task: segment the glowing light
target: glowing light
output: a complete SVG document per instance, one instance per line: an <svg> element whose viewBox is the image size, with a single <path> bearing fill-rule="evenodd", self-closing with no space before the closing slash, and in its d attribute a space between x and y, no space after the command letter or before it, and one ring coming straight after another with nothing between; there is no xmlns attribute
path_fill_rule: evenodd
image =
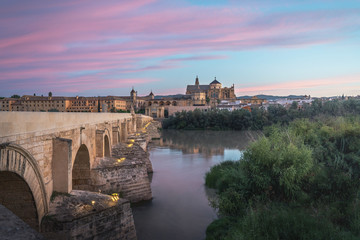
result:
<svg viewBox="0 0 360 240"><path fill-rule="evenodd" d="M119 200L119 194L117 193L113 193L111 197L112 201L116 202L117 201Z"/></svg>
<svg viewBox="0 0 360 240"><path fill-rule="evenodd" d="M95 201L93 200L92 199L91 203L94 207L95 204Z"/></svg>
<svg viewBox="0 0 360 240"><path fill-rule="evenodd" d="M132 147L133 146L132 142L131 144L128 144L127 147Z"/></svg>
<svg viewBox="0 0 360 240"><path fill-rule="evenodd" d="M134 139L130 139L129 142L134 143L136 141Z"/></svg>
<svg viewBox="0 0 360 240"><path fill-rule="evenodd" d="M137 133L136 136L139 136L140 134L141 133Z"/></svg>
<svg viewBox="0 0 360 240"><path fill-rule="evenodd" d="M124 157L117 159L118 164L119 163L123 162L126 158Z"/></svg>

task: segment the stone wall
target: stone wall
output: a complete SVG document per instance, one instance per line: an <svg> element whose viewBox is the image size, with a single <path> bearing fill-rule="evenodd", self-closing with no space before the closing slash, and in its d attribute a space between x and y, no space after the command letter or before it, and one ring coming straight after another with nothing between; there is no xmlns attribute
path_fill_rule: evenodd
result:
<svg viewBox="0 0 360 240"><path fill-rule="evenodd" d="M128 199L132 202L135 202L152 199L151 189L148 174L148 165L150 162L148 153L144 151L141 147L134 143L128 142L130 143L121 143L113 146L112 153L112 158L105 158L99 159L99 164L97 168L91 170L91 175L94 191L102 190L100 192L111 193L120 193L122 197Z"/></svg>
<svg viewBox="0 0 360 240"><path fill-rule="evenodd" d="M59 195L51 202L49 215L43 219L42 226L42 234L49 239L59 240L68 239L104 239L109 240L113 239L136 240L136 233L132 213L129 201L122 199L114 201L107 195L76 190L72 191L70 195Z"/></svg>
<svg viewBox="0 0 360 240"><path fill-rule="evenodd" d="M92 172L93 179L96 179L95 183L100 185L93 186L105 193L120 193L121 197L129 200L132 202L137 202L151 199L152 197L151 189L146 167L143 163L138 164L134 163L135 164L130 163L128 164L123 164L120 166L111 168L107 168L93 169Z"/></svg>

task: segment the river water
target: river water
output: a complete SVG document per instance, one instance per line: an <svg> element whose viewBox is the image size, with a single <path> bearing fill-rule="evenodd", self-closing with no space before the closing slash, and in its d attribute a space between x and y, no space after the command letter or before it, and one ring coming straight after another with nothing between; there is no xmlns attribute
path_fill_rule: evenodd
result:
<svg viewBox="0 0 360 240"><path fill-rule="evenodd" d="M205 232L208 225L217 218L215 210L209 204L208 197L215 193L211 190L206 188L204 184L204 177L206 172L214 165L226 160L238 160L241 156L242 152L248 145L252 141L257 137L259 133L251 132L217 131L163 131L161 139L155 142L150 149L150 159L153 166L154 172L151 178L151 185L153 197L151 201L145 202L133 207L133 211L138 240L193 240L205 239Z"/></svg>

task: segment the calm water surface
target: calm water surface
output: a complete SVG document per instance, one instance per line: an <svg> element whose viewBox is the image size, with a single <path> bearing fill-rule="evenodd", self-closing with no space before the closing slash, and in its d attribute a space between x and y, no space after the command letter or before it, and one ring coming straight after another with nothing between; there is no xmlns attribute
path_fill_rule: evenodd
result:
<svg viewBox="0 0 360 240"><path fill-rule="evenodd" d="M206 228L211 222L217 218L215 210L209 206L208 196L214 192L205 187L204 182L204 178L205 174L212 166L225 160L238 160L249 142L255 139L258 133L254 132L190 131L163 131L161 139L150 149L150 157L154 171L151 184L153 199L134 207L133 211L138 240L195 240L204 239Z"/></svg>

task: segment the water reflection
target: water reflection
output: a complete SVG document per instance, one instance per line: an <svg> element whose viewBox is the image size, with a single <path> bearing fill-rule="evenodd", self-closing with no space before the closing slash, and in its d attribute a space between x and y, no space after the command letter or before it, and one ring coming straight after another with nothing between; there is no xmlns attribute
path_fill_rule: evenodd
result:
<svg viewBox="0 0 360 240"><path fill-rule="evenodd" d="M244 150L248 145L250 141L253 141L262 133L253 131L186 131L166 130L162 131L162 137L159 142L159 146L166 146L172 149L176 149L181 150L183 154L195 154L197 153L202 154L202 157L209 158L215 155L225 155L225 149L237 149L233 150L233 154L239 150ZM231 160L236 160L234 159L228 159ZM231 155L229 151L228 154Z"/></svg>
<svg viewBox="0 0 360 240"><path fill-rule="evenodd" d="M178 240L204 239L206 228L217 217L214 209L209 206L208 197L212 192L204 186L204 178L205 174L212 166L225 160L236 160L240 158L243 149L260 134L255 132L227 132L191 131L164 131L161 138L158 142L150 151L150 158L152 162L154 171L151 184L153 196L153 200L142 204L133 208L134 219L138 238L139 240L166 239Z"/></svg>

